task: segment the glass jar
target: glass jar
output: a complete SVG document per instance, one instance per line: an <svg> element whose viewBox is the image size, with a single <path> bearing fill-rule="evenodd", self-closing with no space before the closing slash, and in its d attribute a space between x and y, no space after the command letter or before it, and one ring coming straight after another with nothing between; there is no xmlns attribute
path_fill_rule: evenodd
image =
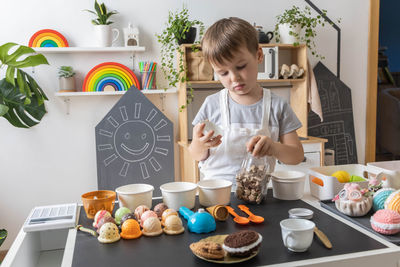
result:
<svg viewBox="0 0 400 267"><path fill-rule="evenodd" d="M256 204L260 204L267 193L267 185L270 179L270 174L273 170L273 167L271 163L273 160L272 158L267 156L259 158L255 157L250 153L247 153L247 155L242 162L241 167L236 177L236 197L249 203Z"/></svg>

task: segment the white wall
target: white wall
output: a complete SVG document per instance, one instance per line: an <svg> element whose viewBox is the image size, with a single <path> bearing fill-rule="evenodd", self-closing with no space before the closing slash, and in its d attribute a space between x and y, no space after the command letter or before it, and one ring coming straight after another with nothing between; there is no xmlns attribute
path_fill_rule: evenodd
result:
<svg viewBox="0 0 400 267"><path fill-rule="evenodd" d="M94 127L120 97L114 96L73 98L71 102L69 116L65 111L66 106L62 99L53 95L58 85L56 74L56 67L62 65L73 65L78 71L78 79L81 83L87 71L98 63L111 60L132 66L129 54L76 54L47 56L52 66L42 66L35 68L34 76L46 93L50 100L46 105L48 112L40 124L32 129L20 129L12 127L4 118L0 119L0 227L9 230L9 237L0 249L8 249L27 215L34 206L73 202L80 202L80 195L85 192L95 190L97 186L95 154ZM201 20L208 26L221 17L238 16L272 31L276 15L295 4L303 7L306 2L298 0L286 0L282 1L262 0L241 1L223 0L183 1L179 0L127 1L104 0L107 7L117 10L119 14L113 17L115 27L121 29L127 26L129 21L139 26L141 45L146 47L146 52L138 55L137 60L150 60L159 61L159 47L154 34L161 32L168 14L168 10L176 10L186 3L192 18ZM30 36L39 29L48 28L56 29L65 35L71 46L91 46L95 43L91 21L92 15L81 10L93 8L93 0L68 1L64 0L41 0L37 1L19 0L1 0L0 43L13 42L27 45ZM317 6L328 11L330 18L342 18L342 53L341 78L352 90L355 125L359 162L364 162L366 98L366 84L368 32L368 1L358 0L351 1L343 0L331 1L313 0ZM332 71L336 73L336 32L328 26L319 30L319 35L316 41L319 49L326 57L324 62ZM177 125L177 95L167 96L165 114ZM157 106L161 107L158 95L150 98ZM159 81L161 87L165 82Z"/></svg>

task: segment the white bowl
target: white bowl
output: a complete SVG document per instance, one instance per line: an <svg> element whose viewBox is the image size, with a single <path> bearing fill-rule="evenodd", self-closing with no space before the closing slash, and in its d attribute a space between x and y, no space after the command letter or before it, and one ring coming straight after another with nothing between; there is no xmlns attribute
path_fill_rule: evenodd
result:
<svg viewBox="0 0 400 267"><path fill-rule="evenodd" d="M306 175L302 172L296 171L276 171L271 174L272 178L273 193L273 197L278 199L285 200L295 200L303 198L304 188L304 184Z"/></svg>
<svg viewBox="0 0 400 267"><path fill-rule="evenodd" d="M129 184L117 188L115 190L118 196L119 203L119 207L125 207L129 208L133 213L137 206L141 205L145 205L151 208L152 206L152 198L154 187L148 184Z"/></svg>
<svg viewBox="0 0 400 267"><path fill-rule="evenodd" d="M160 186L160 188L163 197L163 201L168 207L178 211L180 207L184 206L190 209L194 208L195 202L195 198L197 189L197 185L193 183L185 182L170 182L172 183L167 183Z"/></svg>
<svg viewBox="0 0 400 267"><path fill-rule="evenodd" d="M198 182L199 192L199 201L201 205L207 207L217 205L228 205L230 201L232 182L227 180L221 179L211 179L209 180L203 180Z"/></svg>

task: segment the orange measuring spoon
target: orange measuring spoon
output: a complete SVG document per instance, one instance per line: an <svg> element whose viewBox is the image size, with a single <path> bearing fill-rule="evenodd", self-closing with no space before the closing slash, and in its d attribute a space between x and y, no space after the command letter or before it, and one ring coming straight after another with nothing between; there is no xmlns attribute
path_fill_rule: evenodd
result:
<svg viewBox="0 0 400 267"><path fill-rule="evenodd" d="M234 216L234 222L236 222L238 224L244 225L249 223L251 221L248 218L240 216L236 213L232 207L228 206L226 206L227 209L229 213L233 216Z"/></svg>
<svg viewBox="0 0 400 267"><path fill-rule="evenodd" d="M251 222L256 223L260 223L264 222L264 218L260 216L256 215L255 215L251 212L250 212L248 207L244 205L238 205L238 208L250 216L248 218Z"/></svg>

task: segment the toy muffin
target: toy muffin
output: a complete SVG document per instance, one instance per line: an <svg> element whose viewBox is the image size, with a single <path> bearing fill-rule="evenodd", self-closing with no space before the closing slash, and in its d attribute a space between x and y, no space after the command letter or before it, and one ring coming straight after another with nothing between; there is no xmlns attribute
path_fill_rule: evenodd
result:
<svg viewBox="0 0 400 267"><path fill-rule="evenodd" d="M347 183L344 187L334 199L336 208L341 212L349 216L354 217L358 217L363 216L368 213L372 206L372 198L368 192L368 190L362 190L358 184L354 183Z"/></svg>

